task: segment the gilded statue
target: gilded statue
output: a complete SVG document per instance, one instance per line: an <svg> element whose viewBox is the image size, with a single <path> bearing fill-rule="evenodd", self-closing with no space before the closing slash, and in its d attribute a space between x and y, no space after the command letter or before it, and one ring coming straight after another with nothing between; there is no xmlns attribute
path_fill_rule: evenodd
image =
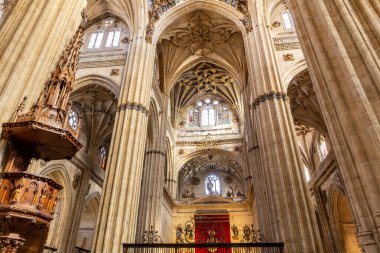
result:
<svg viewBox="0 0 380 253"><path fill-rule="evenodd" d="M236 225L234 223L232 227L231 227L233 234L232 240L233 239L234 240L238 240L239 238L238 233L238 229Z"/></svg>

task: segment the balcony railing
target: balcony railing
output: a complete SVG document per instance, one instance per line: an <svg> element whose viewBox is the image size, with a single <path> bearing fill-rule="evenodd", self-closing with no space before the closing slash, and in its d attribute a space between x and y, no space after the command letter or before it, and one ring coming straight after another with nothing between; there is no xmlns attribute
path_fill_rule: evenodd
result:
<svg viewBox="0 0 380 253"><path fill-rule="evenodd" d="M206 244L123 244L123 253L283 253L284 243L214 243L208 243Z"/></svg>

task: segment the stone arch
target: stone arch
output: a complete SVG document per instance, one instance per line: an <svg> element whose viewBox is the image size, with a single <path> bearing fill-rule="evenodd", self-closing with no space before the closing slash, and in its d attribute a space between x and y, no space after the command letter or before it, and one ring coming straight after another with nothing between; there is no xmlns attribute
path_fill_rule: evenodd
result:
<svg viewBox="0 0 380 253"><path fill-rule="evenodd" d="M356 234L356 224L354 216L349 200L346 195L343 189L336 186L332 186L330 190L330 200L329 200L331 216L332 218L331 220L333 224L335 236L336 236L338 245L341 249L341 252L350 253L359 253L361 252L358 240Z"/></svg>
<svg viewBox="0 0 380 253"><path fill-rule="evenodd" d="M70 216L73 208L74 198L74 193L72 189L72 183L67 168L62 164L54 164L49 166L42 170L40 174L48 177L52 179L56 182L63 186L63 188L60 193L60 200L57 205L53 220L50 225L48 236L46 243L46 245L59 249L62 244L67 241L69 235L65 232L69 229L67 219L68 221Z"/></svg>
<svg viewBox="0 0 380 253"><path fill-rule="evenodd" d="M77 90L92 84L94 84L102 86L113 92L113 93L118 99L120 95L120 88L115 81L105 76L101 75L92 74L90 75L83 76L77 79L76 79L75 83L73 87L73 93Z"/></svg>
<svg viewBox="0 0 380 253"><path fill-rule="evenodd" d="M293 65L283 74L282 78L284 86L284 88L286 91L288 87L291 82L294 78L308 69L306 61L303 58L303 60Z"/></svg>
<svg viewBox="0 0 380 253"><path fill-rule="evenodd" d="M246 171L246 165L243 159L234 153L233 152L220 149L207 149L208 154L209 153L217 153L222 154L226 156L228 156L237 161L243 170L244 171ZM202 154L204 154L205 150L202 149L191 153L187 155L180 160L180 162L175 165L175 171L177 171L178 172L181 167L186 163L192 159Z"/></svg>
<svg viewBox="0 0 380 253"><path fill-rule="evenodd" d="M86 249L91 249L92 244L94 235L97 218L98 211L100 203L100 197L101 197L99 192L93 192L85 198L84 205L83 210L82 208L81 218L77 234L76 245L78 247Z"/></svg>
<svg viewBox="0 0 380 253"><path fill-rule="evenodd" d="M197 0L193 1L187 1L178 5L173 7L162 15L159 20L155 24L155 30L152 41L156 44L161 35L167 27L180 17L196 10L203 10L212 11L217 13L225 17L235 23L240 30L243 35L246 34L245 26L243 24L241 20L244 17L242 13L237 10L233 7L227 4L220 1L208 0Z"/></svg>
<svg viewBox="0 0 380 253"><path fill-rule="evenodd" d="M177 194L179 194L182 187L181 183L187 182L189 178L189 173L180 169L189 162L193 162L195 160L199 161L204 158L205 155L210 155L214 156L214 162L216 157L218 157L225 161L225 159L230 163L227 164L234 164L230 162L235 162L238 164L232 167L232 173L225 171L221 170L217 170L235 176L242 185L244 192L248 193L249 189L249 185L247 184L246 179L249 175L248 176L248 171L244 162L243 159L233 152L220 149L203 149L191 153L183 158L182 157L180 162L176 165L175 170L174 177L177 181ZM220 165L217 161L215 164L219 164L217 166L223 165L220 168L224 167L225 162L222 162Z"/></svg>
<svg viewBox="0 0 380 253"><path fill-rule="evenodd" d="M106 77L99 75L90 75L81 77L77 80L70 98L74 108L77 108L81 115L83 125L82 129L87 130L80 133L80 140L84 146L84 150L90 155L90 159L93 160L97 155L99 146L112 135L113 128L113 124L115 117L118 97L120 93L120 87L112 80Z"/></svg>
<svg viewBox="0 0 380 253"><path fill-rule="evenodd" d="M86 23L86 28L90 27L101 20L105 19L110 17L119 19L119 20L127 25L130 30L136 30L138 25L135 21L135 17L136 13L132 13L132 10L137 7L143 7L141 6L136 6L139 5L140 1L120 2L121 1L112 0L108 1L107 6L97 6L103 4L103 1L92 0L88 0L88 3L86 9L86 13L88 16L88 20Z"/></svg>

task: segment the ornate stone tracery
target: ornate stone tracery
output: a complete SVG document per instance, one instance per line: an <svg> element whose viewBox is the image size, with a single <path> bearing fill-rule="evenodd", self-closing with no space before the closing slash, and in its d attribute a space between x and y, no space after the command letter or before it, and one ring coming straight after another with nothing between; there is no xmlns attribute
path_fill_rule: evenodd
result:
<svg viewBox="0 0 380 253"><path fill-rule="evenodd" d="M163 14L173 7L188 0L148 0L148 4L149 22L146 28L146 41L151 44L154 31L154 24L160 17ZM247 0L220 0L218 1L223 2L232 6L245 15L243 17L241 20L245 27L247 32L251 32L253 29L252 20L248 10L248 4Z"/></svg>

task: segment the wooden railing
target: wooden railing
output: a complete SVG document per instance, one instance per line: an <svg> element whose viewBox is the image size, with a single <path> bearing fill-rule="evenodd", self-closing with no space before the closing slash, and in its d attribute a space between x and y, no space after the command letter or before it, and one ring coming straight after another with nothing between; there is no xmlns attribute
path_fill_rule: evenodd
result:
<svg viewBox="0 0 380 253"><path fill-rule="evenodd" d="M123 253L283 253L284 243L214 243L208 243L206 244L123 244Z"/></svg>

